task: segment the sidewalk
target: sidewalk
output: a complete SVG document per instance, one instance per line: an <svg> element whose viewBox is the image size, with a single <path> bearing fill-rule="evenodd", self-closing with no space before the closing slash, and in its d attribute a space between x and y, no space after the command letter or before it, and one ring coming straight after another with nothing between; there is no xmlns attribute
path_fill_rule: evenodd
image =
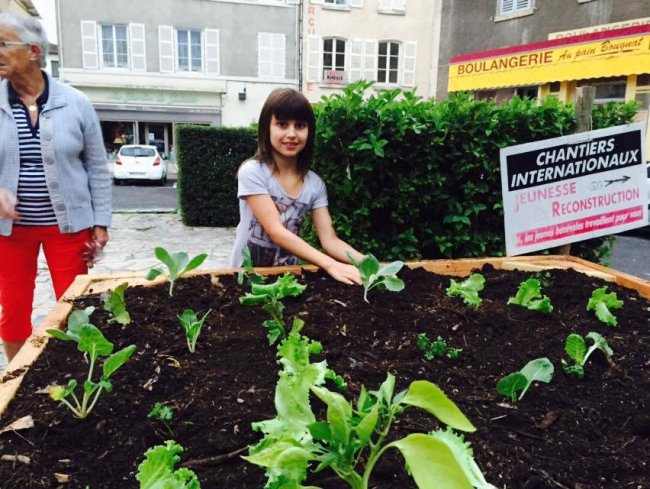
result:
<svg viewBox="0 0 650 489"><path fill-rule="evenodd" d="M208 252L208 257L200 268L209 269L227 266L229 256L234 240L235 228L188 227L183 224L178 214L138 213L115 213L113 217L113 224L109 231L110 240L105 249L104 254L90 272L91 275L124 272L135 272L144 274L159 262L154 255L154 247L161 246L171 252L185 251L191 256ZM54 306L55 299L44 257L41 252L39 259L38 272L34 298L33 323L38 324ZM6 368L4 352L0 347L0 373Z"/></svg>

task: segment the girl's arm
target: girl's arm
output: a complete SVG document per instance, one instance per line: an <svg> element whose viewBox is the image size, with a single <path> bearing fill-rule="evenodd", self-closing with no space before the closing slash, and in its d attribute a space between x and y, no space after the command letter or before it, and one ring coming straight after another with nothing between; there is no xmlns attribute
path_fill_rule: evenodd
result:
<svg viewBox="0 0 650 489"><path fill-rule="evenodd" d="M252 195L245 198L250 206L253 213L257 219L274 243L296 256L327 271L333 278L347 284L362 284L358 270L351 265L339 261L319 251L310 245L301 238L285 228L281 223L279 213L273 201L269 195ZM345 261L348 261L346 256Z"/></svg>
<svg viewBox="0 0 650 489"><path fill-rule="evenodd" d="M352 255L355 260L360 261L364 256L338 237L333 227L332 220L327 207L322 207L312 210L312 219L317 232L318 237L321 244L326 253L331 257L341 262L349 263L350 261L347 255L348 251Z"/></svg>

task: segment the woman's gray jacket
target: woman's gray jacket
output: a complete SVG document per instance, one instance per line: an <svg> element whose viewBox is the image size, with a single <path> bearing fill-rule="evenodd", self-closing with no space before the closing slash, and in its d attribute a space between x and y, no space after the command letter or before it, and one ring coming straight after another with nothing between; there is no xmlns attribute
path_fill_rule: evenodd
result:
<svg viewBox="0 0 650 489"><path fill-rule="evenodd" d="M41 112L39 120L42 157L46 183L59 227L62 233L71 233L95 226L110 226L112 205L112 180L108 169L101 128L96 112L87 97L79 91L55 80L48 74L49 97ZM4 79L0 84L0 188L4 188L16 195L17 191L20 166L18 131L8 99L8 82ZM0 236L11 235L13 220L0 218Z"/></svg>

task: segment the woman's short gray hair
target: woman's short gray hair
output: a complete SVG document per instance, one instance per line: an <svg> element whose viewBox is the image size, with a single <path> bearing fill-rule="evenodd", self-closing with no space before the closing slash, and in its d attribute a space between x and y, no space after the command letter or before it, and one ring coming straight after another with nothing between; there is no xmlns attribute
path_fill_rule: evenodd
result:
<svg viewBox="0 0 650 489"><path fill-rule="evenodd" d="M46 33L38 20L32 17L7 12L5 13L0 13L0 28L13 31L19 39L23 42L34 45L38 45L41 49L41 53L39 61L41 67L46 67L46 60L49 44Z"/></svg>

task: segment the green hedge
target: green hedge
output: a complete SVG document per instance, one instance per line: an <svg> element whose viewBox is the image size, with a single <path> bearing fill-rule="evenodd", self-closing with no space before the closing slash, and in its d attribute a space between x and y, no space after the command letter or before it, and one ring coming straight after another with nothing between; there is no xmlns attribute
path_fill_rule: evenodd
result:
<svg viewBox="0 0 650 489"><path fill-rule="evenodd" d="M249 128L231 128L185 125L178 125L175 130L175 138L178 173L177 187L179 195L179 206L184 224L195 226L214 226L223 227L236 225L239 220L236 173L240 164L255 153L257 147L256 132Z"/></svg>
<svg viewBox="0 0 650 489"><path fill-rule="evenodd" d="M499 156L499 148L573 133L576 125L572 107L549 98L540 102L516 98L499 105L489 101L474 101L466 94L455 95L443 102L424 101L412 93L399 90L381 91L367 96L368 83L362 82L348 86L342 93L325 98L316 107L318 130L313 168L326 182L335 227L342 238L363 252L372 252L382 259L454 258L503 255L505 251ZM629 123L635 114L636 104L612 104L594 109L593 128ZM600 238L572 246L573 253L599 262L608 256L612 239ZM313 230L308 227L304 237L315 243Z"/></svg>

